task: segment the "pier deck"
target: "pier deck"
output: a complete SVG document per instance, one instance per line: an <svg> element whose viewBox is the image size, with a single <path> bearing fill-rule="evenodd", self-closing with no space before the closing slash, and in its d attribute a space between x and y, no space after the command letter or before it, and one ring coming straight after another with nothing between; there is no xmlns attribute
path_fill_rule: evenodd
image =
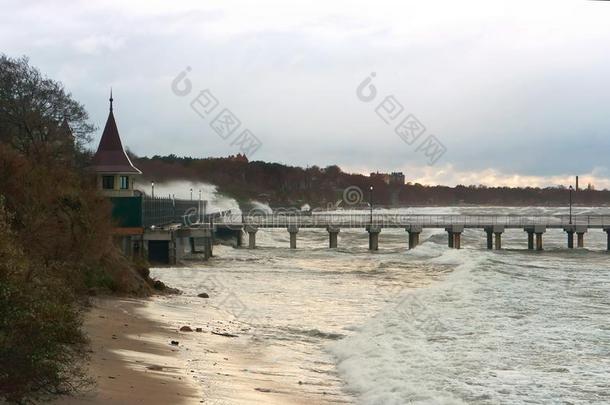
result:
<svg viewBox="0 0 610 405"><path fill-rule="evenodd" d="M336 248L338 244L337 236L341 229L350 228L363 228L369 233L369 250L378 250L379 233L386 228L401 228L409 233L408 241L410 250L419 244L419 235L424 228L441 228L447 231L449 247L459 249L461 245L461 233L468 228L483 229L487 235L487 249L502 249L502 233L507 229L521 229L527 232L527 249L543 250L542 235L549 229L561 229L567 233L567 248L574 248L574 234L577 234L577 247L584 247L584 234L590 229L600 229L607 233L607 249L610 250L610 215L456 215L446 214L436 215L414 214L396 214L362 213L354 214L332 213L313 213L309 215L290 213L275 213L256 215L224 215L216 218L214 222L216 227L235 232L239 247L242 243L242 231L249 233L248 247L256 248L256 233L261 228L284 228L290 233L290 248L296 248L299 228L317 228L326 229L329 234L329 248Z"/></svg>
<svg viewBox="0 0 610 405"><path fill-rule="evenodd" d="M610 216L602 215L573 215L570 219L570 215L450 215L372 214L324 214L302 215L285 215L279 214L267 215L243 216L234 214L219 217L214 221L218 225L229 227L250 226L255 226L259 228L286 228L290 226L296 226L300 228L326 228L330 226L342 228L364 228L371 225L381 228L407 228L414 225L424 228L445 228L459 225L465 228L484 228L492 226L502 226L506 228L523 228L535 225L561 229L573 225L585 226L589 228L610 228Z"/></svg>

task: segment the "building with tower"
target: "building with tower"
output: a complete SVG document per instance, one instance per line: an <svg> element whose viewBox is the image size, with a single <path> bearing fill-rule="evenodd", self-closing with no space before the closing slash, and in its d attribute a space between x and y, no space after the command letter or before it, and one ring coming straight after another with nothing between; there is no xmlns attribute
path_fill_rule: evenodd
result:
<svg viewBox="0 0 610 405"><path fill-rule="evenodd" d="M135 187L136 178L143 173L135 167L124 150L114 116L113 111L113 99L111 91L109 113L98 148L93 158L91 169L96 175L96 183L99 190L107 197L132 197L137 194Z"/></svg>
<svg viewBox="0 0 610 405"><path fill-rule="evenodd" d="M162 197L148 196L136 189L136 180L143 174L133 164L124 150L113 112L113 99L111 90L109 113L97 150L92 160L90 169L95 178L96 185L101 194L108 198L112 208L113 234L116 243L127 257L145 257L151 262L165 264L174 264L185 256L200 254L206 259L212 256L212 228L207 222L212 215L201 215L201 201L196 202ZM197 226L194 230L191 226L192 222Z"/></svg>
<svg viewBox="0 0 610 405"><path fill-rule="evenodd" d="M113 113L113 99L111 90L110 99L109 114L96 152L89 170L94 174L97 187L101 194L108 198L112 206L112 214L114 225L113 232L115 236L115 240L127 256L138 256L142 254L142 237L144 230L142 219L142 202L141 193L135 190L136 179L143 173L135 167L125 152L122 143Z"/></svg>

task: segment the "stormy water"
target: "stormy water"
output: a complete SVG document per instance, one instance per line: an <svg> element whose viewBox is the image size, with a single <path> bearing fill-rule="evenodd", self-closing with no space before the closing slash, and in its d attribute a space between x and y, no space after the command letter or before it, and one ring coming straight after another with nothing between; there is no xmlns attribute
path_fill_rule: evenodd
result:
<svg viewBox="0 0 610 405"><path fill-rule="evenodd" d="M462 234L462 250L448 249L446 233L441 229L423 229L417 249L407 250L407 233L401 229L381 231L378 252L369 253L367 234L363 229L340 230L338 249L329 250L326 230L300 229L297 250L290 250L287 230L262 229L257 233L257 250L216 245L213 259L206 263L193 262L184 267L155 269L152 275L183 290L184 295L160 298L155 303L162 311L238 336L228 340L251 361L229 373L215 373L205 353L205 340L185 354L210 403L240 403L226 399L227 391L215 389L235 378L251 380L263 388L267 388L270 403L276 389L312 403L399 404L610 404L610 256L606 249L606 234L601 230L590 230L585 236L585 249L566 249L566 234L561 230L548 230L544 235L544 251L527 251L527 234L517 229L504 232L502 251L487 251L484 231L469 228ZM468 208L409 208L410 213L461 213L566 214L567 208ZM607 208L576 208L575 214L610 214ZM195 296L204 290L211 297L204 302Z"/></svg>

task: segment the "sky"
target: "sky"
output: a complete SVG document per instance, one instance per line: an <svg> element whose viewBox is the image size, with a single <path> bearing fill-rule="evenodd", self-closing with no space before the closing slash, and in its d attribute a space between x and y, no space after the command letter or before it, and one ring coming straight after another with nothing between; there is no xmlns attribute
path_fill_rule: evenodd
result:
<svg viewBox="0 0 610 405"><path fill-rule="evenodd" d="M91 148L96 148L108 113L109 89L113 88L115 117L125 146L138 155L225 156L246 151L251 159L303 166L337 164L348 172L403 171L408 181L430 184L474 184L524 186L569 185L575 174L599 188L610 188L610 2L577 0L447 1L317 1L226 0L182 1L139 0L121 1L56 1L0 0L0 51L14 57L24 55L45 74L62 82L73 97L84 104L98 130ZM416 129L401 137L395 130L404 122ZM228 113L239 126L223 126Z"/></svg>

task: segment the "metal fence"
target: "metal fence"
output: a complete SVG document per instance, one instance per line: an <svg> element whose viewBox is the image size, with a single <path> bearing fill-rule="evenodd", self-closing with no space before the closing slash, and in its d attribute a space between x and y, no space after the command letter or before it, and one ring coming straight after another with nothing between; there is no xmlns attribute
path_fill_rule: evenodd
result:
<svg viewBox="0 0 610 405"><path fill-rule="evenodd" d="M180 224L184 226L196 226L197 224L208 223L224 215L230 215L230 211L220 211L210 212L205 210L203 201L197 201L158 197L144 196L142 199L142 223L144 227L158 226L162 226L170 224Z"/></svg>

